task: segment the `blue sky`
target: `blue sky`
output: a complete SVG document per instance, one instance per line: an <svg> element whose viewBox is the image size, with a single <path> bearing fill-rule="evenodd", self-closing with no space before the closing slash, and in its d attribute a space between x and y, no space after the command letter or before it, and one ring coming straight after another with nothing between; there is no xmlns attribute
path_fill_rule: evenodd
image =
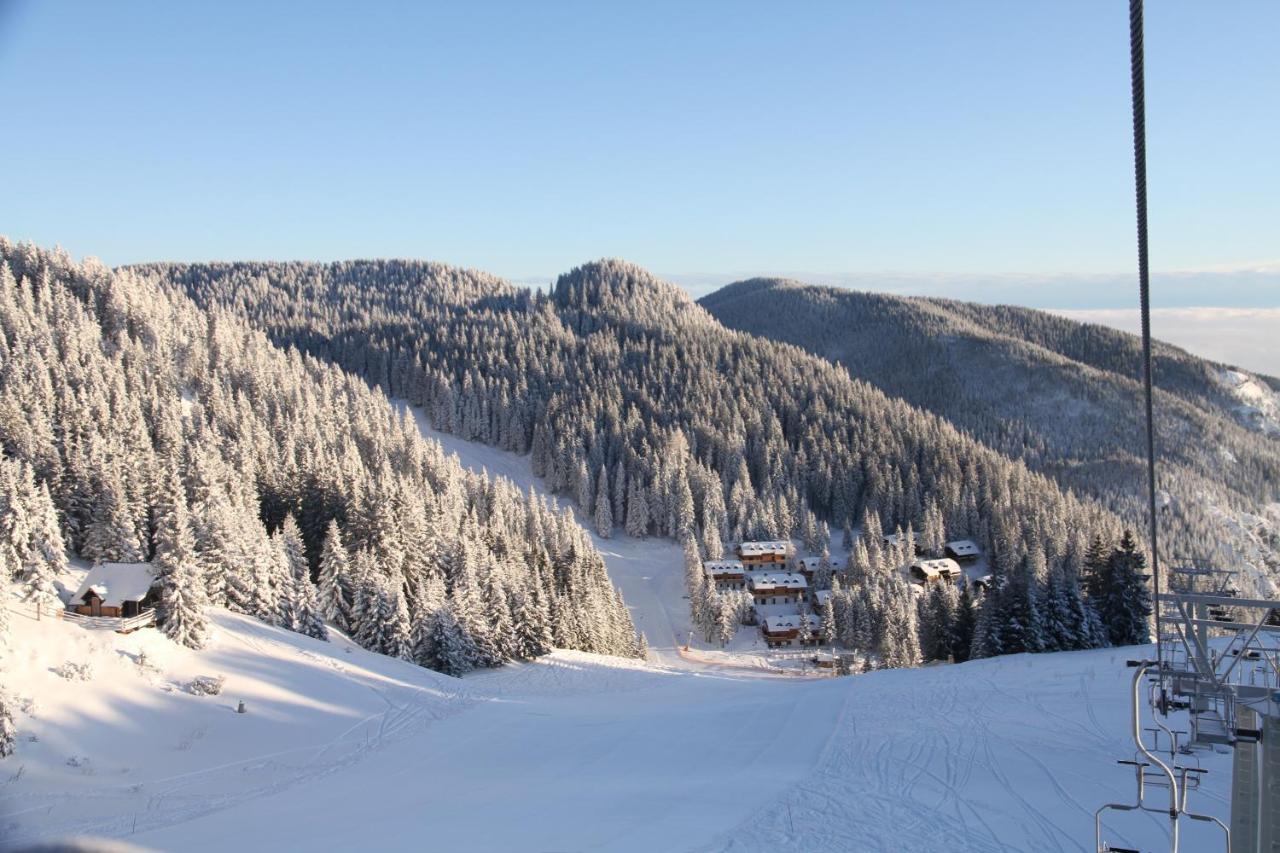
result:
<svg viewBox="0 0 1280 853"><path fill-rule="evenodd" d="M8 2L0 16L0 76L7 127L0 134L0 233L119 263L159 259L425 257L527 280L550 276L588 259L619 255L691 285L765 272L974 297L989 282L1014 282L1023 302L1104 304L1134 266L1126 3L1086 2L759 3L338 3ZM1194 271L1201 284L1188 304L1211 302L1225 274L1237 289L1224 304L1280 305L1280 108L1279 2L1161 2L1146 11L1153 263L1158 270Z"/></svg>

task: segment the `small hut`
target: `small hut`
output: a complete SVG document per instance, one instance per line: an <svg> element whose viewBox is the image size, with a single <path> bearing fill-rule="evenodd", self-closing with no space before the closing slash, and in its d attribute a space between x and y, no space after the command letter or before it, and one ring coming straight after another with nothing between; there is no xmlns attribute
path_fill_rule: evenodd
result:
<svg viewBox="0 0 1280 853"><path fill-rule="evenodd" d="M151 563L121 563L103 562L93 567L73 596L67 607L68 611L82 616L119 618L126 619L138 616L154 605L159 596L156 571Z"/></svg>

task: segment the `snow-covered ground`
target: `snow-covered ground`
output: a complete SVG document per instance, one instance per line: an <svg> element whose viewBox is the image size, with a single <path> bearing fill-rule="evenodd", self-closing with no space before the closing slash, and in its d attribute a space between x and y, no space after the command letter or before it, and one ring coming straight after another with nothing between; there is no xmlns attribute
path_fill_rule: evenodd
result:
<svg viewBox="0 0 1280 853"><path fill-rule="evenodd" d="M1267 435L1280 436L1280 394L1256 377L1242 371L1224 368L1215 375L1216 381L1232 395L1239 403L1236 409L1237 416L1247 425Z"/></svg>
<svg viewBox="0 0 1280 853"><path fill-rule="evenodd" d="M0 645L0 677L17 700L18 752L0 763L0 849L75 834L115 837L157 849L461 850L610 851L1089 850L1093 839L1092 810L1103 802L1132 799L1132 776L1113 762L1133 755L1125 733L1132 649L1025 656L838 678L785 678L749 628L727 650L681 649L689 633L679 548L665 541L596 540L653 651L649 663L567 652L457 680L363 651L339 637L323 643L220 610L212 646L198 653L178 648L151 629L124 636L14 612L9 646ZM538 489L526 460L426 430L460 455L463 463ZM1229 788L1227 755L1199 758L1211 771L1192 804L1221 817ZM1111 841L1145 849L1161 846L1163 821L1146 813L1116 821ZM195 696L185 686L199 675L225 677L221 695ZM1187 827L1184 849L1215 850L1212 832L1198 825ZM90 664L88 681L69 680L55 672L68 662Z"/></svg>
<svg viewBox="0 0 1280 853"><path fill-rule="evenodd" d="M527 664L456 680L360 650L340 638L325 644L219 610L214 646L199 653L176 648L151 629L123 636L15 614L11 646L4 650L6 679L19 699L35 703L17 714L19 751L0 765L0 848L72 834L119 837L147 847L170 849L733 851L746 850L1088 850L1095 806L1132 797L1130 776L1112 760L1133 755L1124 737L1130 649L1028 656L832 679L761 679L564 652ZM1209 755L1210 774L1196 804L1221 816L1228 787L1225 756ZM1161 820L1144 814L1116 824L1115 842L1156 846ZM193 696L182 687L198 674L226 677L220 696ZM69 681L51 671L68 661L92 665L90 681ZM1213 836L1190 826L1187 849L1208 849Z"/></svg>

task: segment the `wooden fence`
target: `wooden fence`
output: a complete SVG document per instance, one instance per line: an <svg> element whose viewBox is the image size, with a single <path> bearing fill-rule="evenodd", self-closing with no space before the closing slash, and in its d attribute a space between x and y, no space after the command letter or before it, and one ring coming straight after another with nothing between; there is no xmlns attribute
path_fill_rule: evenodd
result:
<svg viewBox="0 0 1280 853"><path fill-rule="evenodd" d="M99 617L85 615L66 610L59 611L61 618L90 629L101 629L114 630L120 633L126 633L155 624L155 610L147 609L132 617Z"/></svg>
<svg viewBox="0 0 1280 853"><path fill-rule="evenodd" d="M11 606L11 610L21 615L39 621L43 619L63 619L86 628L96 630L112 630L122 633L129 633L140 628L155 625L155 609L147 609L132 617L114 617L90 616L63 609L24 603Z"/></svg>

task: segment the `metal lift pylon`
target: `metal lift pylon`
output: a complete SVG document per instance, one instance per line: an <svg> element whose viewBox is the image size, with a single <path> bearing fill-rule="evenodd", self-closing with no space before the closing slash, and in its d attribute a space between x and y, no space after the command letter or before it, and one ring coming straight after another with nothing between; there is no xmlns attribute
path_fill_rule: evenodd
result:
<svg viewBox="0 0 1280 853"><path fill-rule="evenodd" d="M1156 630L1156 660L1130 661L1137 669L1133 682L1132 734L1136 755L1119 763L1133 767L1138 792L1134 803L1106 804L1095 812L1095 845L1099 853L1127 850L1102 842L1102 816L1109 811L1166 812L1170 822L1170 852L1179 853L1181 819L1211 822L1221 828L1229 853L1280 853L1280 624L1273 624L1280 613L1280 601L1241 598L1232 573L1203 567L1172 568L1168 575L1168 592L1161 592L1157 521L1147 225L1144 83L1143 0L1130 0L1131 72L1146 435L1149 537ZM1198 788L1203 768L1176 763L1179 756L1194 756L1197 750L1218 749L1230 746L1233 760L1230 827L1217 818L1187 810L1188 793ZM1142 741L1142 680L1149 679L1148 704L1157 727L1169 735L1171 763L1164 761ZM1169 717L1184 712L1188 719L1188 739L1179 745ZM1168 805L1146 804L1147 787L1168 787Z"/></svg>

